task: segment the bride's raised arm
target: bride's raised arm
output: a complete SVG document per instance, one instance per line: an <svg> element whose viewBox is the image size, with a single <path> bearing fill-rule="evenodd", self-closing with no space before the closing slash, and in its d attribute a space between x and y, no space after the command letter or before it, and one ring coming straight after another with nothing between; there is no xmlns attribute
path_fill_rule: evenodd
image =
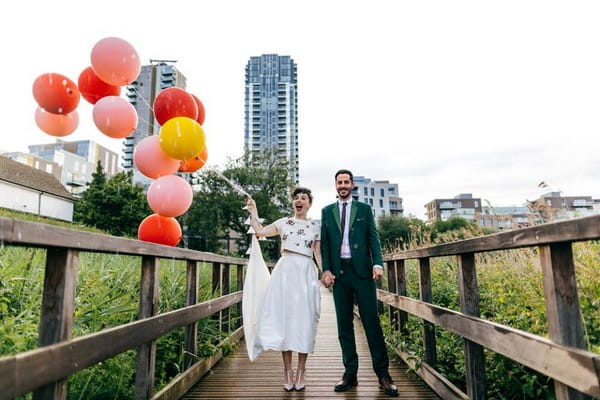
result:
<svg viewBox="0 0 600 400"><path fill-rule="evenodd" d="M262 237L276 236L278 233L277 227L273 224L268 225L264 227L261 225L258 219L258 214L257 210L256 205L253 199L247 197L246 202L247 207L250 214L250 224L254 231L257 236Z"/></svg>

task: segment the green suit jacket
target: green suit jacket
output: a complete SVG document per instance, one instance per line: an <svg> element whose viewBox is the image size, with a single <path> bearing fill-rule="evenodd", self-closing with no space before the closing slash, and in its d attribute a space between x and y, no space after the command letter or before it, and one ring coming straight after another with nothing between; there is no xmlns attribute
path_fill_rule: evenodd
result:
<svg viewBox="0 0 600 400"><path fill-rule="evenodd" d="M352 258L352 263L357 275L364 278L371 277L373 265L383 265L381 247L371 207L367 204L353 200L351 204L349 234L349 241ZM340 252L342 241L339 206L336 202L323 208L321 218L321 247L323 271L329 271L336 276L339 275L341 264Z"/></svg>

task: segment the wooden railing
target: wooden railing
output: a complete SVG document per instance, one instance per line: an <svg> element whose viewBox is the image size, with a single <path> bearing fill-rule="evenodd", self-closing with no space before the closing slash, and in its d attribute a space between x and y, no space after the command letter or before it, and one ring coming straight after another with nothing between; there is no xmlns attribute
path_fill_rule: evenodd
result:
<svg viewBox="0 0 600 400"><path fill-rule="evenodd" d="M386 258L388 269L388 291L378 290L379 299L392 307L393 323L399 335L404 334L408 313L423 319L424 361L417 367L413 357L402 349L396 349L396 353L406 361L443 399L487 399L487 389L484 360L484 347L554 379L557 399L588 399L592 396L600 398L600 355L585 350L583 322L578 297L572 247L573 242L600 239L600 215L584 218L536 226L467 240L407 251ZM549 339L479 318L479 297L474 253L478 253L535 246L539 248L548 325ZM436 325L463 337L467 394L463 393L434 369L436 362L436 348L435 329ZM432 304L432 284L430 270L430 257L456 256L461 313ZM407 297L405 260L418 260L420 301Z"/></svg>
<svg viewBox="0 0 600 400"><path fill-rule="evenodd" d="M235 258L121 238L12 219L0 218L0 245L45 248L47 252L39 331L39 349L0 358L0 399L10 399L33 391L33 399L66 399L67 378L76 372L137 346L135 399L179 398L201 376L213 366L221 356L220 351L212 357L195 362L197 351L197 321L207 317L218 319L220 330L231 333L226 341L239 340L243 334L241 326L233 326L230 316L230 306L238 307L238 315L241 315L241 306L244 259ZM79 251L141 256L139 320L77 338L71 339ZM185 365L188 369L157 394L153 393L155 370L156 340L175 329L185 327ZM186 307L158 315L159 283L159 266L161 258L185 260L187 265L186 292ZM198 262L212 264L212 288L221 297L197 304ZM230 266L236 267L237 292L230 294Z"/></svg>

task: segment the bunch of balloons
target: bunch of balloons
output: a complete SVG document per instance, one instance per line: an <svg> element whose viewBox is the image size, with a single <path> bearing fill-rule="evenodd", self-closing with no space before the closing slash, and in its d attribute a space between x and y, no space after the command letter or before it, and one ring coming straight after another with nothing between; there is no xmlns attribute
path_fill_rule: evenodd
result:
<svg viewBox="0 0 600 400"><path fill-rule="evenodd" d="M76 109L81 97L93 105L93 120L100 131L111 138L123 138L128 136L137 128L138 118L135 108L120 96L122 86L129 84L138 77L141 67L139 56L131 44L121 38L109 37L97 42L91 52L91 65L83 70L79 76L77 85L66 76L56 73L46 73L39 76L33 83L33 95L38 104L35 114L35 121L40 129L51 136L62 137L74 132L79 122L79 116Z"/></svg>
<svg viewBox="0 0 600 400"><path fill-rule="evenodd" d="M138 170L147 177L154 179L147 192L148 205L155 213L145 218L138 227L138 238L142 240L174 246L180 241L182 234L181 227L175 218L187 212L193 200L193 192L189 183L185 179L173 174L177 172L195 172L205 165L208 156L204 131L201 125L204 121L205 115L204 107L197 97L180 88L172 87L161 91L156 97L153 105L154 115L161 128L158 136L149 136L140 141L134 150L134 162Z"/></svg>
<svg viewBox="0 0 600 400"><path fill-rule="evenodd" d="M191 205L194 193L186 180L174 174L178 172L195 172L204 166L208 156L202 124L205 118L205 110L201 101L195 96L179 88L173 87L160 91L153 104L154 115L161 127L159 135L146 137L134 148L134 162L139 171L146 176L155 180L150 186L147 193L148 204L155 213L145 218L138 227L138 238L145 241L174 246L181 240L182 230L175 217L184 214ZM46 73L39 76L33 83L33 95L39 106L35 113L35 120L40 129L49 135L60 137L70 135L77 127L80 118L76 110L81 96L93 106L93 120L98 129L107 136L118 139L127 137L137 129L138 116L134 107L126 100L120 97L121 87L136 81L141 69L139 56L131 44L121 38L109 37L98 41L91 51L91 65L81 72L77 85L66 76L56 73Z"/></svg>

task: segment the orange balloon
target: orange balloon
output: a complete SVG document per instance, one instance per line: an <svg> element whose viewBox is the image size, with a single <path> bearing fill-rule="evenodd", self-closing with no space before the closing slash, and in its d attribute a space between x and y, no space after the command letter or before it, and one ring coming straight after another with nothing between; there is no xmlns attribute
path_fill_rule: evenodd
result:
<svg viewBox="0 0 600 400"><path fill-rule="evenodd" d="M49 135L59 137L67 136L75 131L79 122L79 118L77 110L75 110L68 114L53 114L46 111L42 108L38 107L35 112L35 121L40 129Z"/></svg>
<svg viewBox="0 0 600 400"><path fill-rule="evenodd" d="M138 231L138 236L139 240L172 246L176 246L182 238L182 231L180 226L176 219L171 217L164 217L157 214L152 214L144 219L140 224Z"/></svg>
<svg viewBox="0 0 600 400"><path fill-rule="evenodd" d="M182 161L178 170L180 172L193 172L197 171L203 167L207 161L208 155L207 147L205 147L203 151L198 155L190 159Z"/></svg>

